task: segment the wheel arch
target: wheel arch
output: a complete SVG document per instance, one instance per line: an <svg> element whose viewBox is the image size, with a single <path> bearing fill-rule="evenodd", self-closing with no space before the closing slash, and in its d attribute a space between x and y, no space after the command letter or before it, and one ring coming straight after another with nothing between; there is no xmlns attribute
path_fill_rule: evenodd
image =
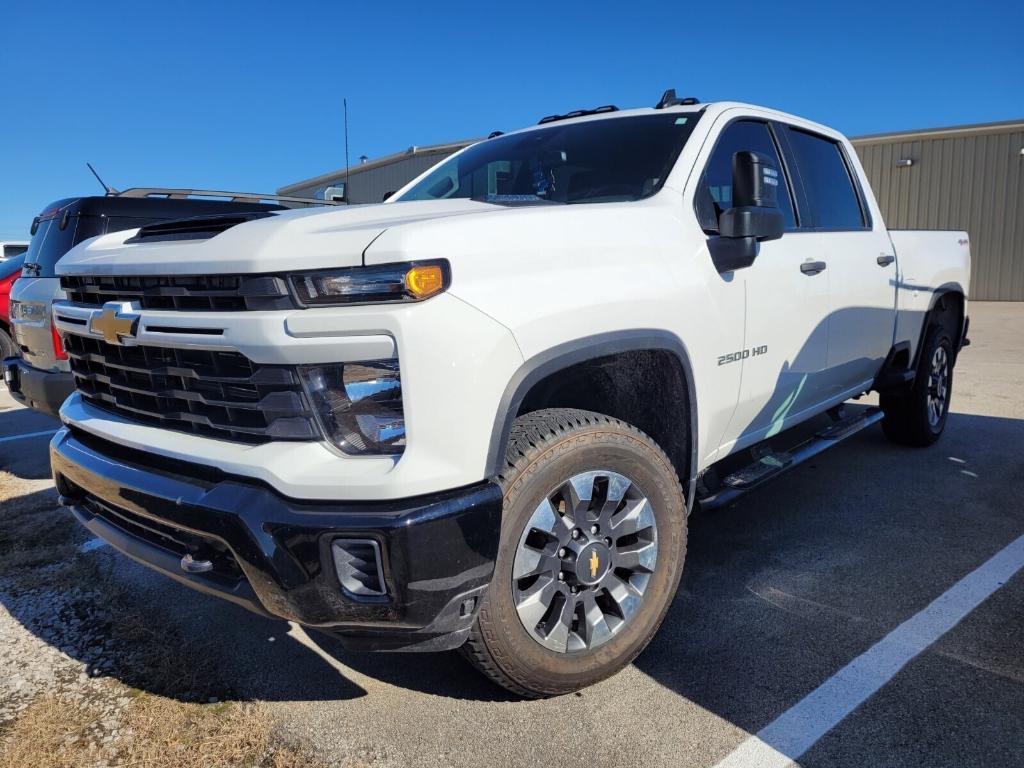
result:
<svg viewBox="0 0 1024 768"><path fill-rule="evenodd" d="M688 512L692 509L695 495L698 439L695 381L688 351L682 341L672 333L655 329L635 329L611 332L587 337L555 346L533 356L520 367L505 388L494 421L487 459L487 472L490 477L496 477L503 470L505 452L512 426L522 407L539 388L554 375L585 364L632 353L664 353L677 365L686 401L683 416L687 428L686 443L683 459L685 466L676 466L683 484Z"/></svg>
<svg viewBox="0 0 1024 768"><path fill-rule="evenodd" d="M949 328L953 336L954 354L958 354L965 333L966 311L966 295L962 285L956 282L949 282L940 286L933 292L929 304L929 308L924 317L915 349L912 368L916 369L924 342L931 327L936 324L936 320L939 316L951 313L954 321Z"/></svg>

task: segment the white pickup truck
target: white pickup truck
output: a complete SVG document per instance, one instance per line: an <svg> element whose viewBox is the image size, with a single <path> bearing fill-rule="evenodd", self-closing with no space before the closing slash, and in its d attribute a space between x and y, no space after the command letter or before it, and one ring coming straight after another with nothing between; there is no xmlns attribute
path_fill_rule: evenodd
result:
<svg viewBox="0 0 1024 768"><path fill-rule="evenodd" d="M184 583L260 612L335 633L350 647L375 650L459 649L490 678L522 696L556 696L612 675L646 647L665 615L681 577L690 509L721 505L876 421L898 443L927 446L946 425L955 360L966 339L969 248L964 232L889 232L849 141L827 127L772 110L735 103L701 104L668 91L656 108L580 110L471 145L413 181L384 204L192 219L104 235L75 247L56 267L68 297L53 310L77 382L50 450L61 499L84 526L119 550ZM880 408L843 404L873 390L880 392Z"/></svg>

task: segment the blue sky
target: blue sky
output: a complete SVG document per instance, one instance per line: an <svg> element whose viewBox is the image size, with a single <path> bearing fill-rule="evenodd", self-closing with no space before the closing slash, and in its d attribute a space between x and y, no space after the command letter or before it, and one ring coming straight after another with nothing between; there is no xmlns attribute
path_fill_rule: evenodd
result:
<svg viewBox="0 0 1024 768"><path fill-rule="evenodd" d="M349 99L350 157L376 157L408 147L482 135L529 124L546 114L608 103L626 106L652 105L667 86L704 100L737 99L776 107L833 125L851 135L1024 117L1024 3L730 3L701 4L630 2L534 3L274 2L82 2L2 0L0 9L0 237L26 236L32 217L52 199L100 190L83 163L90 160L115 187L161 185L265 191L345 165L341 99Z"/></svg>

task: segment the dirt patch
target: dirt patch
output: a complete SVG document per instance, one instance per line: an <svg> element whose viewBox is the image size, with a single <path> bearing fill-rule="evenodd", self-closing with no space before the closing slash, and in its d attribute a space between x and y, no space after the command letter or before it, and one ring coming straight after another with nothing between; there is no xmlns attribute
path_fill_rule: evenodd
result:
<svg viewBox="0 0 1024 768"><path fill-rule="evenodd" d="M84 766L137 766L141 768L206 768L213 766L251 766L255 768L317 768L326 765L297 747L276 741L272 720L262 704L221 704L213 705L185 704L172 700L140 693L131 697L116 715L110 716L100 705L90 702L69 702L53 695L38 698L9 725L0 742L0 768L24 768L28 766L44 766L56 768L80 768Z"/></svg>

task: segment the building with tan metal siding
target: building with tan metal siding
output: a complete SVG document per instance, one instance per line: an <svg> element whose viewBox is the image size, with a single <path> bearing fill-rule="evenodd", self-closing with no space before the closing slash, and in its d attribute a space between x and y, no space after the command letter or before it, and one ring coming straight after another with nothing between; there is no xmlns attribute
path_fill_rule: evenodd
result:
<svg viewBox="0 0 1024 768"><path fill-rule="evenodd" d="M467 140L457 142L419 147L413 146L404 151L370 161L344 168L280 188L277 193L283 195L323 198L326 190L332 187L343 187L348 179L346 198L350 204L377 203L382 201L386 193L395 191L437 163L476 140Z"/></svg>
<svg viewBox="0 0 1024 768"><path fill-rule="evenodd" d="M888 226L894 229L939 229L966 230L970 236L972 264L970 299L1024 301L1024 124L1024 120L867 136L852 139Z"/></svg>

